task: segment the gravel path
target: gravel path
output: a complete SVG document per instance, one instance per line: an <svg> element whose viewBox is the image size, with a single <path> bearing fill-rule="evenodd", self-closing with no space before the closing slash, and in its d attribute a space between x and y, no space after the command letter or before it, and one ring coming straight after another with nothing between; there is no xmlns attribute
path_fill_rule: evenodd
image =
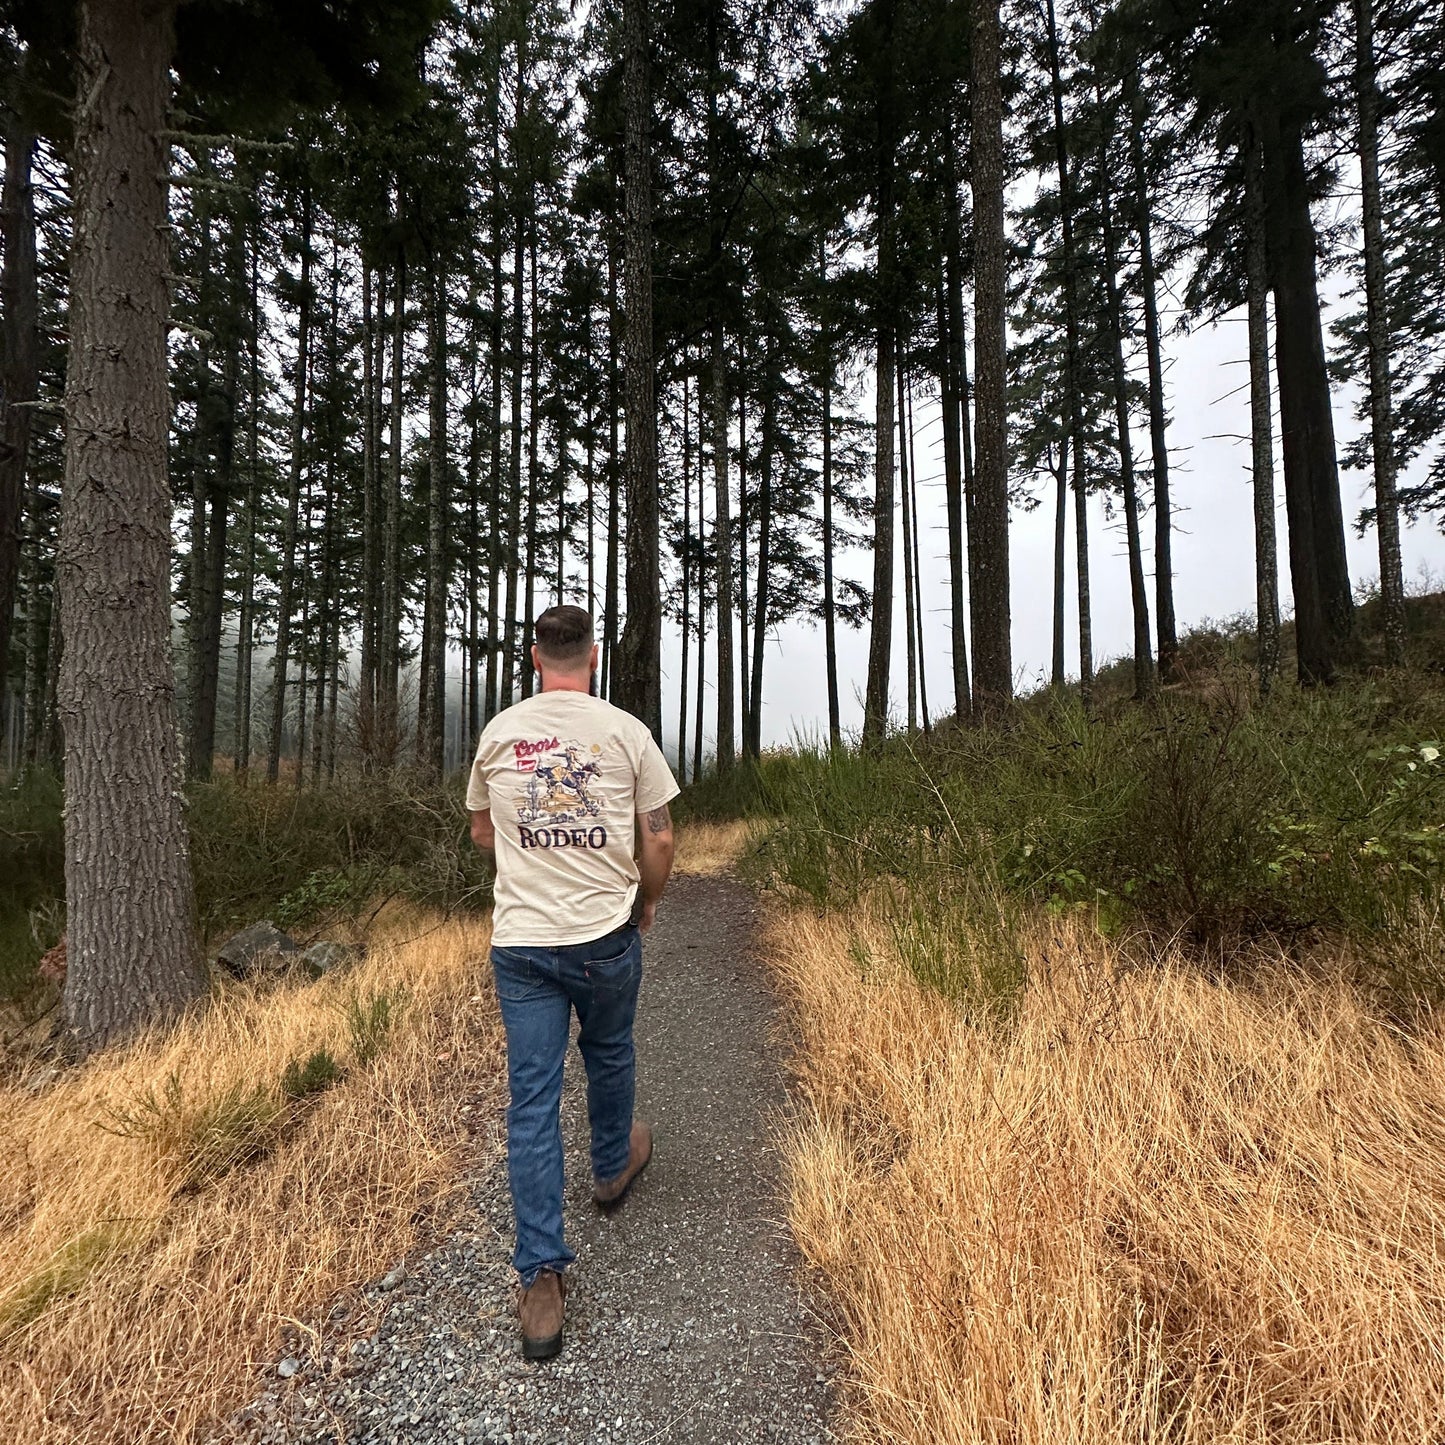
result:
<svg viewBox="0 0 1445 1445"><path fill-rule="evenodd" d="M579 1257L569 1274L566 1344L557 1360L534 1366L519 1359L510 1256L512 1226L503 1165L493 1162L473 1183L474 1208L456 1231L408 1272L394 1271L364 1291L372 1328L358 1339L353 1315L316 1341L279 1362L264 1397L234 1418L223 1438L256 1442L422 1445L443 1441L503 1442L507 1445L816 1445L829 1441L829 1366L783 1219L783 1188L771 1134L786 1100L772 1028L776 1007L750 950L756 906L751 895L732 879L686 877L674 881L646 944L638 1027L638 1115L656 1126L655 1157L621 1210L606 1218L591 1204L581 1057L570 1051L564 1105L567 1234Z"/></svg>

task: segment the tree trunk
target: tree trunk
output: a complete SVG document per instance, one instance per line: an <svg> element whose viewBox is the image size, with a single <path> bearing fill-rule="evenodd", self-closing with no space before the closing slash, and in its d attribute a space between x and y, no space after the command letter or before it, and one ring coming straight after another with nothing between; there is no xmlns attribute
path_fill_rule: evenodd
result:
<svg viewBox="0 0 1445 1445"><path fill-rule="evenodd" d="M1268 252L1276 310L1276 364L1279 385L1286 505L1300 682L1307 684L1331 682L1353 633L1353 606L1348 571L1330 398L1316 278L1317 239L1312 219L1300 123L1266 107L1263 112Z"/></svg>
<svg viewBox="0 0 1445 1445"><path fill-rule="evenodd" d="M972 714L972 695L968 656L968 619L965 598L967 558L964 531L964 499L972 477L962 285L963 262L959 167L952 115L945 121L946 171L945 232L941 284L940 335L944 338L940 370L945 456L945 488L949 550L951 658L956 717L963 720Z"/></svg>
<svg viewBox="0 0 1445 1445"><path fill-rule="evenodd" d="M699 442L697 456L698 508L698 598L696 718L693 754L692 776L694 783L702 778L705 686L706 679L707 565L705 538L705 475L702 440L705 427L708 402L702 381L699 377L697 422Z"/></svg>
<svg viewBox="0 0 1445 1445"><path fill-rule="evenodd" d="M1144 120L1136 70L1130 70L1128 81L1131 153L1135 191L1136 225L1140 250L1140 284L1143 295L1146 351L1149 382L1149 407L1155 519L1155 594L1158 671L1162 682L1174 679L1178 648L1172 573L1172 517L1157 287L1152 245L1152 219L1143 141Z"/></svg>
<svg viewBox="0 0 1445 1445"><path fill-rule="evenodd" d="M710 291L707 322L709 334L715 512L714 543L717 557L716 606L717 646L717 702L716 767L719 773L728 773L735 763L735 681L732 623L733 594L731 514L728 475L728 406L726 390L726 362L721 314L725 228L721 196L719 106L722 77L719 17L723 0L712 0L708 7L708 118L707 122L709 251L708 268Z"/></svg>
<svg viewBox="0 0 1445 1445"><path fill-rule="evenodd" d="M1146 699L1153 694L1155 681L1149 613L1142 552L1137 491L1130 430L1126 371L1124 354L1122 302L1117 279L1117 252L1112 213L1112 180L1109 169L1106 141L1102 141L1099 149L1100 219L1104 249L1107 316L1113 375L1117 439L1124 510L1133 623L1133 665L1136 699Z"/></svg>
<svg viewBox="0 0 1445 1445"><path fill-rule="evenodd" d="M752 657L745 748L755 762L760 758L762 697L766 634L769 620L773 508L773 474L775 462L777 398L780 384L776 360L777 345L775 336L770 328L766 343L763 383L765 388L761 443L758 509L759 543L756 576ZM764 305L771 309L771 297Z"/></svg>
<svg viewBox="0 0 1445 1445"><path fill-rule="evenodd" d="M608 497L604 612L602 693L610 699L614 694L618 639L618 615L620 608L620 499L622 476L619 434L619 315L615 248L608 244L608 293L609 311L608 378L609 453L607 469Z"/></svg>
<svg viewBox="0 0 1445 1445"><path fill-rule="evenodd" d="M314 460L309 465L301 514L304 519L304 533L301 542L299 644L296 650L297 677L294 786L299 790L304 786L308 735L308 695L311 631L312 564L313 470Z"/></svg>
<svg viewBox="0 0 1445 1445"><path fill-rule="evenodd" d="M834 365L826 310L827 260L826 237L819 234L819 277L824 313L820 325L822 425L822 495L823 609L826 686L827 692L830 748L838 748L842 741L836 639L834 555L832 422L832 400ZM949 422L945 416L945 432Z"/></svg>
<svg viewBox="0 0 1445 1445"><path fill-rule="evenodd" d="M584 471L586 522L586 552L585 559L587 612L595 619L597 611L596 572L596 406L593 331L593 302L589 283L584 323L584 364L586 377L585 454Z"/></svg>
<svg viewBox="0 0 1445 1445"><path fill-rule="evenodd" d="M905 370L903 382L901 406L906 414L907 448L909 471L909 502L911 514L911 546L914 595L914 609L917 638L917 653L920 708L924 733L932 732L927 690L927 669L924 642L923 610L917 491L918 473L914 448L914 430L911 382Z"/></svg>
<svg viewBox="0 0 1445 1445"><path fill-rule="evenodd" d="M1087 504L1079 381L1079 305L1073 225L1073 197L1064 120L1059 46L1054 0L1047 0L1046 9L1055 164L1058 177L1065 309L1064 432L1060 442L1060 492L1056 515L1055 566L1055 630L1053 673L1056 687L1062 685L1064 673L1063 646L1063 593L1065 565L1063 540L1064 482L1070 456L1073 460L1080 644L1081 696L1086 709L1092 701L1093 673L1087 537Z"/></svg>
<svg viewBox="0 0 1445 1445"><path fill-rule="evenodd" d="M481 451L480 388L478 368L478 341L476 316L477 294L474 280L469 306L470 320L468 347L468 442L466 479L467 499L467 536L465 705L462 710L461 725L467 738L477 739L482 725L481 689L481 634L482 630L481 579L482 538L480 528Z"/></svg>
<svg viewBox="0 0 1445 1445"><path fill-rule="evenodd" d="M917 620L915 608L912 492L907 430L905 343L900 345L897 366L899 473L901 507L905 625L906 689L906 728L911 736L918 727L917 700L918 685Z"/></svg>
<svg viewBox="0 0 1445 1445"><path fill-rule="evenodd" d="M322 528L322 559L319 602L319 646L315 671L316 685L311 741L313 786L320 786L327 748L326 706L328 677L334 670L340 647L339 600L336 595L338 418L336 404L339 387L338 328L340 265L339 245L333 231L330 272L330 302L327 319L326 346L327 385L331 393L326 414L326 437Z"/></svg>
<svg viewBox="0 0 1445 1445"><path fill-rule="evenodd" d="M1245 193L1248 342L1251 400L1252 478L1256 574L1258 663L1261 694L1268 695L1279 670L1281 641L1280 628L1270 372L1268 298L1269 286L1262 151L1256 136L1245 155Z"/></svg>
<svg viewBox="0 0 1445 1445"><path fill-rule="evenodd" d="M290 656L291 612L294 604L295 564L304 452L310 352L312 199L309 185L302 196L300 297L297 317L298 339L294 377L287 498L280 569L267 768L267 782L277 781L284 734L287 673Z"/></svg>
<svg viewBox="0 0 1445 1445"><path fill-rule="evenodd" d="M427 548L427 630L423 645L422 691L426 699L425 728L418 746L418 759L425 771L439 780L444 770L446 703L446 630L448 589L447 548L447 521L449 502L447 439L447 374L446 357L447 311L446 279L438 260L429 278L428 341L430 367L429 426L429 486Z"/></svg>
<svg viewBox="0 0 1445 1445"><path fill-rule="evenodd" d="M190 507L189 550L184 573L186 588L186 744L188 777L199 777L209 771L209 759L202 760L200 738L203 683L202 653L206 606L206 536L210 488L208 430L210 415L209 391L210 375L212 244L213 233L209 190L203 186L198 193L196 207L200 228L197 288L197 320L194 423L190 456ZM208 161L201 169L209 171Z"/></svg>
<svg viewBox="0 0 1445 1445"><path fill-rule="evenodd" d="M659 515L653 349L650 40L646 0L623 0L625 147L624 298L625 319L625 396L627 439L627 615L620 645L618 702L644 721L661 744L661 623Z"/></svg>
<svg viewBox="0 0 1445 1445"><path fill-rule="evenodd" d="M32 475L29 482L20 586L25 601L24 668L21 692L23 719L21 755L26 768L44 761L42 742L47 733L46 704L46 678L50 651L60 637L58 608L54 586L46 586L42 568L43 541L45 529L42 514L44 500L39 480Z"/></svg>
<svg viewBox="0 0 1445 1445"><path fill-rule="evenodd" d="M236 662L234 767L242 786L247 782L250 767L254 621L254 590L256 569L259 444L260 377L259 354L260 313L259 306L259 243L255 221L247 229L249 258L248 273L248 371L247 484L244 514L245 540L241 573Z"/></svg>
<svg viewBox="0 0 1445 1445"><path fill-rule="evenodd" d="M1378 119L1380 98L1377 87L1373 35L1373 0L1354 0L1356 27L1355 77L1358 113L1358 147L1361 169L1363 234L1372 445L1383 636L1387 665L1402 666L1405 660L1406 620L1401 552L1390 363L1391 348L1379 163Z"/></svg>
<svg viewBox="0 0 1445 1445"><path fill-rule="evenodd" d="M83 0L79 10L78 97L74 115L74 229L71 265L64 496L57 570L65 644L57 687L66 751L67 1026L75 1046L86 1052L173 1016L205 989L196 956L193 902L170 647L169 572L172 506L167 475L167 148L161 139L169 101L174 7L140 0Z"/></svg>
<svg viewBox="0 0 1445 1445"><path fill-rule="evenodd" d="M749 503L747 485L748 461L746 381L747 373L745 341L739 337L739 439L738 598L739 678L743 749L746 750L751 703L750 631L748 551L749 533Z"/></svg>
<svg viewBox="0 0 1445 1445"><path fill-rule="evenodd" d="M380 560L381 555L378 521L379 382L375 360L372 266L364 250L361 257L362 287L362 546L360 671L357 705L357 730L364 770L370 772L375 762L378 617L381 591Z"/></svg>
<svg viewBox="0 0 1445 1445"><path fill-rule="evenodd" d="M687 781L687 740L691 602L690 586L691 576L691 419L690 378L684 369L683 388L684 430L682 480L683 504L681 562L682 600L680 632L681 656L679 679L678 782L684 787Z"/></svg>
<svg viewBox="0 0 1445 1445"><path fill-rule="evenodd" d="M525 583L524 588L520 670L521 694L523 698L531 697L537 677L530 661L530 648L534 640L538 553L537 525L539 508L538 475L539 438L538 409L539 357L537 280L537 229L535 217L535 191L529 191L527 206L528 214L529 301L528 312L527 461Z"/></svg>
<svg viewBox="0 0 1445 1445"><path fill-rule="evenodd" d="M216 749L216 735L231 497L235 488L235 438L240 366L241 326L235 305L234 286L245 265L240 226L232 224L226 272L230 291L219 333L224 345L220 399L215 429L215 470L210 489L210 506L205 549L204 594L199 660L202 691L195 745L200 775L210 776Z"/></svg>
<svg viewBox="0 0 1445 1445"><path fill-rule="evenodd" d="M1085 462L1083 434L1080 429L1071 438L1076 558L1076 583L1080 660L1080 701L1086 712L1092 708L1095 676L1092 642L1092 623L1088 517L1088 480Z"/></svg>
<svg viewBox="0 0 1445 1445"><path fill-rule="evenodd" d="M1006 412L1005 268L1003 113L999 0L973 0L973 166L975 259L975 357L977 468L975 502L969 541L976 705L987 715L997 714L1012 696Z"/></svg>
<svg viewBox="0 0 1445 1445"><path fill-rule="evenodd" d="M8 691L8 659L21 555L21 522L34 403L38 395L38 299L36 257L36 229L32 172L37 138L14 110L8 112L5 134L5 172L0 211L0 240L5 259L0 278L0 703Z"/></svg>
<svg viewBox="0 0 1445 1445"><path fill-rule="evenodd" d="M522 408L525 326L524 275L526 220L519 194L518 208L513 217L512 332L510 406L510 514L507 535L509 549L499 707L504 708L512 704L516 670L519 666L529 676L529 665L521 658L518 645L518 595L522 512ZM526 59L524 42L518 42L512 149L514 168L521 169L520 132L526 97Z"/></svg>
<svg viewBox="0 0 1445 1445"><path fill-rule="evenodd" d="M895 0L877 0L880 28L876 65L877 119L875 163L875 197L878 227L877 292L875 330L876 380L874 482L874 555L872 616L862 738L865 746L875 746L887 734L893 618L894 560L894 459L893 455L894 385L896 368L895 221L896 116L893 41Z"/></svg>
<svg viewBox="0 0 1445 1445"><path fill-rule="evenodd" d="M1063 689L1065 678L1065 612L1067 509L1068 487L1068 438L1066 432L1060 439L1057 467L1051 466L1056 485L1056 499L1054 528L1051 687L1056 690Z"/></svg>
<svg viewBox="0 0 1445 1445"><path fill-rule="evenodd" d="M728 466L728 407L726 383L726 363L721 322L715 313L710 325L713 482L716 519L714 529L717 575L715 590L717 643L717 691L716 768L721 774L730 771L735 761L735 683L732 620L733 612L732 537Z"/></svg>
<svg viewBox="0 0 1445 1445"><path fill-rule="evenodd" d="M379 765L385 770L395 766L399 745L400 632L402 591L400 534L401 524L402 454L407 278L405 251L398 250L393 284L388 468L383 513L382 554L382 612L380 632L377 719Z"/></svg>

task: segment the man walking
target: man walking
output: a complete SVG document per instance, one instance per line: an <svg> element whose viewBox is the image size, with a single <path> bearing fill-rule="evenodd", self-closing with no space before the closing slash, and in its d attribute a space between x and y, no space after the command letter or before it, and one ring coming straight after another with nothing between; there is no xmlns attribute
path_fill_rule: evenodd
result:
<svg viewBox="0 0 1445 1445"><path fill-rule="evenodd" d="M515 1266L521 1281L522 1354L529 1359L548 1359L562 1348L566 1266L576 1257L563 1240L563 1152L560 1122L561 1085L572 1010L577 1014L586 1073L595 1202L607 1210L619 1204L652 1155L652 1130L633 1119L635 1066L633 1027L641 974L641 934L650 928L673 863L673 833L668 803L680 791L661 752L642 721L591 694L599 659L591 617L577 606L554 606L537 618L532 660L541 680L540 692L496 715L481 735L467 791L472 840L496 858L492 960L506 1037L509 1081L508 1172L516 1226Z"/></svg>

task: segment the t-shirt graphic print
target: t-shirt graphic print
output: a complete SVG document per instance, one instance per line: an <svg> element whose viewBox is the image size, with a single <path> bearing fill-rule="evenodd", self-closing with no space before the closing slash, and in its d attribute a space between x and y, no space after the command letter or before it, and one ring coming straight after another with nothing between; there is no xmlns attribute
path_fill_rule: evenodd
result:
<svg viewBox="0 0 1445 1445"><path fill-rule="evenodd" d="M497 842L493 942L500 946L560 946L596 939L627 922L640 879L634 855L636 818L669 802L679 791L668 764L643 723L605 701L580 692L558 691L537 694L496 715L481 735L468 786L468 810L490 809Z"/></svg>

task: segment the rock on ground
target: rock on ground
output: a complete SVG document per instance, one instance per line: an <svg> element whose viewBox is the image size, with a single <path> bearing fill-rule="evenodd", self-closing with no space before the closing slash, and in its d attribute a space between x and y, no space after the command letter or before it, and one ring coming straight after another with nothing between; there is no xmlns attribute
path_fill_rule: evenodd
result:
<svg viewBox="0 0 1445 1445"><path fill-rule="evenodd" d="M772 1030L777 1010L751 951L756 902L736 881L714 877L675 880L644 949L644 979L638 1026L638 1114L656 1125L655 1157L620 1211L605 1217L591 1204L581 1060L571 1051L563 1113L568 1163L566 1214L569 1241L580 1257L569 1274L566 1344L557 1360L534 1366L519 1358L511 1265L511 1217L503 1164L493 1162L472 1183L473 1208L458 1229L407 1271L393 1270L364 1292L375 1330L356 1339L354 1320L339 1321L307 1355L294 1338L262 1397L235 1417L218 1438L270 1444L421 1445L445 1441L524 1445L742 1445L819 1445L833 1438L828 1427L831 1367L784 1220L783 1181L772 1134L787 1098Z"/></svg>

